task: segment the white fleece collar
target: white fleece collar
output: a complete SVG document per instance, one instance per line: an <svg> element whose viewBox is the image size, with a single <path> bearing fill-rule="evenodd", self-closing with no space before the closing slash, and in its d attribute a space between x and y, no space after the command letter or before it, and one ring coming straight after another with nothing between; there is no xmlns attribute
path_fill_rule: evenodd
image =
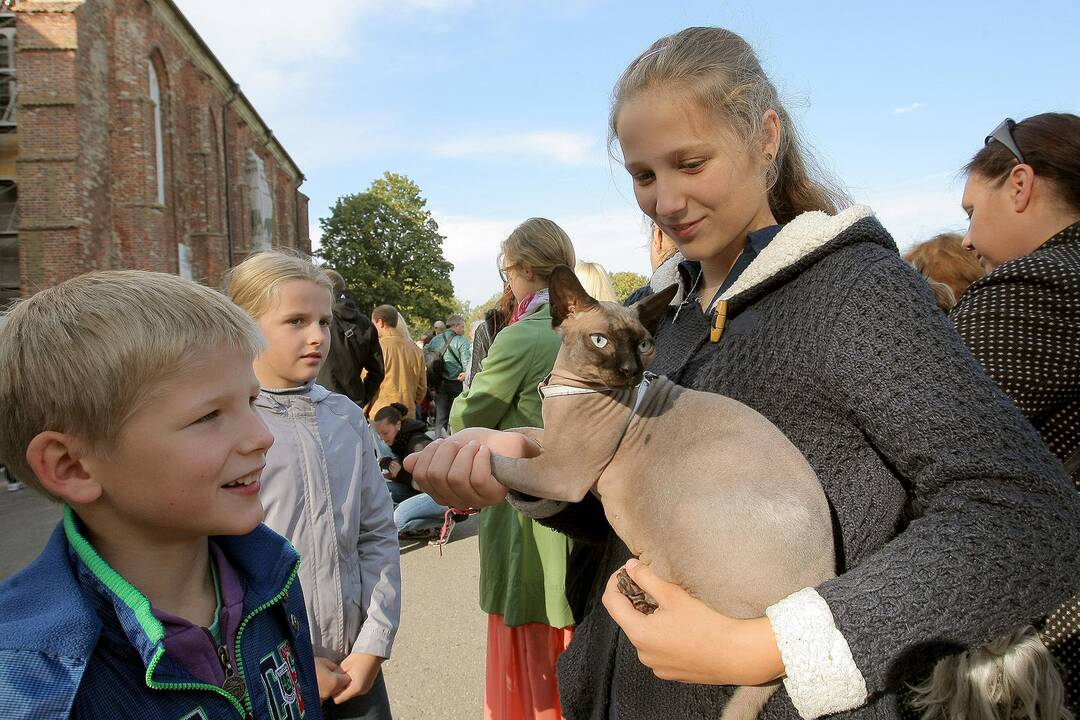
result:
<svg viewBox="0 0 1080 720"><path fill-rule="evenodd" d="M742 273L736 282L723 293L720 299L727 300L767 280L824 245L862 219L873 216L873 212L868 206L854 205L833 216L820 211L803 213L787 224Z"/></svg>

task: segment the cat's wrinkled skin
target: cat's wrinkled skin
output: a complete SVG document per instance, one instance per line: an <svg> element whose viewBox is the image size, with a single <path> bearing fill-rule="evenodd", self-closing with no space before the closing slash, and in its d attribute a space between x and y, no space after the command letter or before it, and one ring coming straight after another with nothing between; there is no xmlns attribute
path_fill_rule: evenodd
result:
<svg viewBox="0 0 1080 720"><path fill-rule="evenodd" d="M543 404L544 429L520 429L543 449L532 459L493 458L494 476L511 490L548 499L577 502L592 490L602 501L608 521L626 545L662 578L678 584L716 610L735 618L760 618L768 606L805 587L813 587L836 574L830 511L819 481L800 451L768 420L752 409L728 397L684 389L661 377L652 382L635 412L636 388L653 356L652 338L676 287L671 287L628 308L612 303L599 303L587 295L569 268L557 268L549 281L553 324L564 338L549 384L600 389L604 392L548 397ZM755 718L778 684L757 688L741 688L724 709L723 720Z"/></svg>

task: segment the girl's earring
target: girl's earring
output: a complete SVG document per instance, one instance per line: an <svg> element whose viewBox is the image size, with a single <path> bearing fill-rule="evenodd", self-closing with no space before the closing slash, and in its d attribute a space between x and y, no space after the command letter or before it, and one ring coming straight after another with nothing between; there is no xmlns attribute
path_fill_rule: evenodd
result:
<svg viewBox="0 0 1080 720"><path fill-rule="evenodd" d="M772 162L772 161L774 157L772 153L766 153L765 156L767 160L767 161Z"/></svg>

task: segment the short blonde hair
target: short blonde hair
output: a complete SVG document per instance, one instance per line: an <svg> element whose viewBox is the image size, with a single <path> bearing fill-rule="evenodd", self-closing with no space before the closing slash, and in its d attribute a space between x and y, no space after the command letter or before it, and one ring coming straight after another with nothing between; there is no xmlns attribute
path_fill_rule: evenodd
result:
<svg viewBox="0 0 1080 720"><path fill-rule="evenodd" d="M233 301L254 318L259 318L269 310L277 289L283 283L294 280L308 280L333 293L333 286L326 273L311 262L310 258L275 250L262 252L251 256L229 271L226 276L226 291Z"/></svg>
<svg viewBox="0 0 1080 720"><path fill-rule="evenodd" d="M90 444L95 451L105 454L114 448L125 423L161 383L208 348L227 346L254 358L263 344L254 321L217 291L171 274L131 270L93 272L73 278L19 302L6 314L0 340L0 458L22 480L47 496L27 462L25 453L31 440L42 431L54 431L71 435Z"/></svg>
<svg viewBox="0 0 1080 720"><path fill-rule="evenodd" d="M575 274L588 294L596 300L610 302L617 302L616 296L611 279L602 265L592 262L578 262L574 268Z"/></svg>
<svg viewBox="0 0 1080 720"><path fill-rule="evenodd" d="M564 230L554 222L544 218L530 218L513 230L508 238L501 243L498 261L501 267L512 265L527 267L542 280L547 281L555 267L562 265L574 267L576 263L574 247Z"/></svg>

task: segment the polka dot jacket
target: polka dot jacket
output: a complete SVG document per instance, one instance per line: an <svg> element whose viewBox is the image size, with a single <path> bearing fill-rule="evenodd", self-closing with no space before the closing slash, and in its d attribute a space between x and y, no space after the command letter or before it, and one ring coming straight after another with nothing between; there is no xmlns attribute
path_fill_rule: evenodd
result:
<svg viewBox="0 0 1080 720"><path fill-rule="evenodd" d="M1031 254L1006 262L968 288L951 314L959 332L988 373L1033 424L1051 450L1065 463L1080 450L1080 221L1059 232ZM1051 614L1043 629L1044 640L1057 657L1065 673L1068 704L1075 714L1080 710L1080 595ZM1071 477L1080 492L1080 471L1074 470Z"/></svg>

